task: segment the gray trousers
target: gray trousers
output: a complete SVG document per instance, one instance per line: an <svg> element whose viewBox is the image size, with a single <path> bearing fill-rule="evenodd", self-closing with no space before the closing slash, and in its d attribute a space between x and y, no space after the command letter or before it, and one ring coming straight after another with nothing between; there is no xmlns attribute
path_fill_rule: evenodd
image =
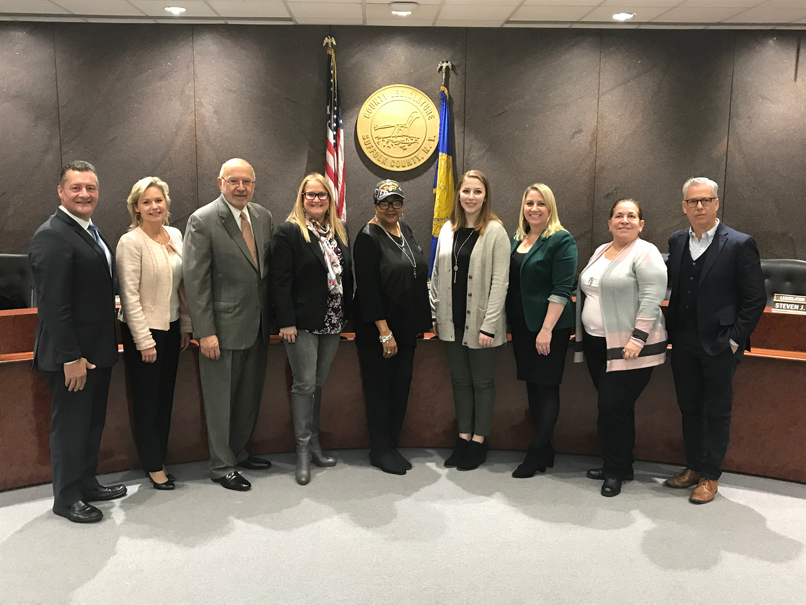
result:
<svg viewBox="0 0 806 605"><path fill-rule="evenodd" d="M293 381L291 392L296 395L314 395L316 388L321 388L327 377L330 367L338 349L340 338L340 334L314 334L305 330L298 330L295 343L291 344L284 341L285 348L292 371Z"/></svg>
<svg viewBox="0 0 806 605"><path fill-rule="evenodd" d="M445 341L444 345L450 369L457 422L459 433L468 433L485 437L490 436L495 396L494 374L497 354L499 347L471 349L458 342L450 342Z"/></svg>
<svg viewBox="0 0 806 605"><path fill-rule="evenodd" d="M236 464L243 461L249 456L246 449L256 427L267 367L267 346L259 335L250 348L241 350L222 349L219 360L212 360L200 354L199 365L206 420L210 458L209 465L212 478L218 479L233 471Z"/></svg>

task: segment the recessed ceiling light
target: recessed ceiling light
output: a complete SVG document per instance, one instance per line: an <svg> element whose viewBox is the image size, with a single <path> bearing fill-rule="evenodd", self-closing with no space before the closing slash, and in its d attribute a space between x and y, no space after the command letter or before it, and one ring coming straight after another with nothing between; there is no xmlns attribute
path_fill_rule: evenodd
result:
<svg viewBox="0 0 806 605"><path fill-rule="evenodd" d="M182 7L174 6L168 6L170 7L165 7L165 9L164 10L174 15L179 15L185 12L186 12L186 8Z"/></svg>
<svg viewBox="0 0 806 605"><path fill-rule="evenodd" d="M626 21L631 19L635 17L635 13L632 13L623 12L619 13L616 13L611 17L615 20L622 21Z"/></svg>
<svg viewBox="0 0 806 605"><path fill-rule="evenodd" d="M389 5L393 15L404 17L409 15L417 9L419 5L415 2L391 2Z"/></svg>

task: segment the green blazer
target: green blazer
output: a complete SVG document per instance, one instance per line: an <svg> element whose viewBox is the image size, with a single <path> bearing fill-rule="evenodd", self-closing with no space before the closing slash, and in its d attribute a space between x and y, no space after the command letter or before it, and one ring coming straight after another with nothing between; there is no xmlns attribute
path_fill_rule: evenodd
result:
<svg viewBox="0 0 806 605"><path fill-rule="evenodd" d="M527 253L521 264L520 273L520 291L527 327L531 332L539 332L542 327L550 302L565 303L564 309L554 329L562 329L574 326L575 320L571 302L572 292L577 265L578 253L574 237L568 231L559 231L547 238L539 238ZM520 243L513 235L511 239L511 253L515 252ZM507 307L513 304L508 295Z"/></svg>

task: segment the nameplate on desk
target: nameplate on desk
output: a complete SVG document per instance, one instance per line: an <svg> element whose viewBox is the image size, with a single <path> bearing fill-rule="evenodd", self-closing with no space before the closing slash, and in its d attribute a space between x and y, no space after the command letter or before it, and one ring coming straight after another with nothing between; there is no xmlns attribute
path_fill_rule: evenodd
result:
<svg viewBox="0 0 806 605"><path fill-rule="evenodd" d="M776 313L782 313L806 315L806 296L785 294L774 294L773 303L771 310Z"/></svg>

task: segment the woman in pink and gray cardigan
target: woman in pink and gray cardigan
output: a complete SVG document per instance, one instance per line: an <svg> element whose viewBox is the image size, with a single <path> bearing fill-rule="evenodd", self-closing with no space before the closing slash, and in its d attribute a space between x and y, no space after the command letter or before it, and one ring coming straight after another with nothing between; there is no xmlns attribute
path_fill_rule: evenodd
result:
<svg viewBox="0 0 806 605"><path fill-rule="evenodd" d="M588 470L587 477L604 481L601 491L602 496L611 497L620 494L623 481L633 479L633 451L635 439L634 408L636 401L648 383L654 366L664 364L667 345L667 338L661 304L665 296L667 281L666 267L660 252L654 245L638 238L644 226L640 205L632 199L620 199L612 207L608 226L614 240L597 249L580 275L576 306L576 347L575 362L586 361L589 372L598 392L598 428L604 467Z"/></svg>

